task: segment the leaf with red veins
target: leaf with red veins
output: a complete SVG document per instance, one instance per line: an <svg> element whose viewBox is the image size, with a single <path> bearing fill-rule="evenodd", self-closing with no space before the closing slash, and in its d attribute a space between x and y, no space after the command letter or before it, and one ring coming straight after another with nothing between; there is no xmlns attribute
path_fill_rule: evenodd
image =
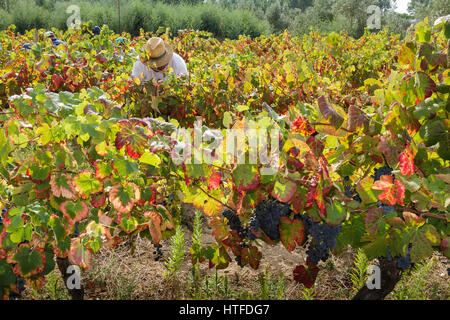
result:
<svg viewBox="0 0 450 320"><path fill-rule="evenodd" d="M104 206L107 198L105 193L101 193L101 194L92 195L91 202L90 201L91 205L95 208L100 208Z"/></svg>
<svg viewBox="0 0 450 320"><path fill-rule="evenodd" d="M309 258L308 260L307 258L307 264L306 268L304 265L300 265L296 267L293 271L293 276L295 281L302 284L307 288L311 288L313 287L317 277L319 270L319 268L315 265L311 263L308 263Z"/></svg>
<svg viewBox="0 0 450 320"><path fill-rule="evenodd" d="M367 115L360 109L353 105L350 105L350 106L348 110L348 131L353 132L357 130L357 129L366 125L369 123L369 119Z"/></svg>
<svg viewBox="0 0 450 320"><path fill-rule="evenodd" d="M329 104L327 101L325 96L320 96L318 99L318 103L319 109L324 117L337 129L341 127L342 123L344 122L344 118L331 106Z"/></svg>
<svg viewBox="0 0 450 320"><path fill-rule="evenodd" d="M286 203L290 202L292 198L297 190L297 184L294 182L290 180L283 178L279 178L275 183L272 192L272 196L276 198L277 200L281 202Z"/></svg>
<svg viewBox="0 0 450 320"><path fill-rule="evenodd" d="M143 190L141 194L141 198L140 199L137 203L138 203L138 205L144 206L147 202L150 204L154 203L156 200L157 194L157 190L154 184L149 186L146 186Z"/></svg>
<svg viewBox="0 0 450 320"><path fill-rule="evenodd" d="M75 189L78 193L83 199L88 199L91 194L100 193L103 189L103 183L96 178L92 176L91 172L87 171L83 171L78 174L72 181Z"/></svg>
<svg viewBox="0 0 450 320"><path fill-rule="evenodd" d="M162 220L161 216L157 213L153 211L149 213L150 222L149 223L149 229L152 239L153 244L157 245L158 244L159 244L162 238L161 226Z"/></svg>
<svg viewBox="0 0 450 320"><path fill-rule="evenodd" d="M92 250L89 249L85 247L82 243L80 238L73 238L72 241L68 257L70 262L75 265L79 266L85 269L90 269L92 265Z"/></svg>
<svg viewBox="0 0 450 320"><path fill-rule="evenodd" d="M301 191L297 191L289 203L290 204L292 204L292 208L295 214L298 214L303 210L304 206L305 194Z"/></svg>
<svg viewBox="0 0 450 320"><path fill-rule="evenodd" d="M256 165L246 164L237 164L232 174L233 175L233 179L239 191L250 191L255 189L260 183L260 176L258 171L258 167Z"/></svg>
<svg viewBox="0 0 450 320"><path fill-rule="evenodd" d="M241 254L242 263L244 264L248 262L251 268L252 267L256 271L259 267L260 262L262 257L262 253L260 252L256 246L249 246L251 247L246 247L242 249Z"/></svg>
<svg viewBox="0 0 450 320"><path fill-rule="evenodd" d="M131 183L127 183L124 185L119 184L112 187L109 193L109 199L114 208L121 214L128 214L133 209L134 205L140 198L140 190L135 184Z"/></svg>
<svg viewBox="0 0 450 320"><path fill-rule="evenodd" d="M208 187L209 190L216 189L219 187L221 180L222 176L220 172L219 171L215 171L209 176Z"/></svg>
<svg viewBox="0 0 450 320"><path fill-rule="evenodd" d="M324 149L324 145L321 141L317 139L313 136L309 136L306 142L311 149L314 153L315 156L318 157L321 155L322 155Z"/></svg>
<svg viewBox="0 0 450 320"><path fill-rule="evenodd" d="M395 180L394 183L396 191L396 193L397 203L402 206L404 206L403 199L404 201L405 195L405 187L399 180Z"/></svg>
<svg viewBox="0 0 450 320"><path fill-rule="evenodd" d="M365 227L369 234L375 234L375 233L383 231L384 226L385 226L383 210L382 208L370 208L367 213L367 214L365 218Z"/></svg>
<svg viewBox="0 0 450 320"><path fill-rule="evenodd" d="M139 158L143 154L148 141L150 136L146 134L146 129L140 125L142 124L134 121L127 120L119 121L120 127L120 131L116 134L115 145L118 150L119 150L126 146L127 153L130 157L135 158Z"/></svg>
<svg viewBox="0 0 450 320"><path fill-rule="evenodd" d="M60 209L66 219L69 223L69 224L73 225L87 217L89 211L88 207L86 203L82 201L65 201L60 205Z"/></svg>
<svg viewBox="0 0 450 320"><path fill-rule="evenodd" d="M305 209L309 209L310 208L314 205L316 192L317 186L318 185L314 185L313 187L312 185L309 191L307 196L305 205Z"/></svg>
<svg viewBox="0 0 450 320"><path fill-rule="evenodd" d="M7 258L7 262L10 264L15 264L13 271L17 276L24 277L30 277L42 273L44 270L46 262L46 256L43 248L36 247L32 247L28 244L22 243L16 251L11 253Z"/></svg>
<svg viewBox="0 0 450 320"><path fill-rule="evenodd" d="M212 234L218 243L224 239L228 236L228 225L224 220L219 218L220 217L213 217L208 223L209 225L212 229Z"/></svg>
<svg viewBox="0 0 450 320"><path fill-rule="evenodd" d="M239 256L241 255L242 248L241 244L242 242L242 238L241 238L236 230L232 230L231 232L230 230L230 235L223 240L222 239L222 244L230 248L234 254L234 255Z"/></svg>
<svg viewBox="0 0 450 320"><path fill-rule="evenodd" d="M314 198L316 201L320 216L323 218L325 218L328 216L327 215L324 198L323 193L323 181L322 179L318 185L317 184L316 192L314 196Z"/></svg>
<svg viewBox="0 0 450 320"><path fill-rule="evenodd" d="M74 200L78 198L77 197L72 181L72 178L65 174L60 175L52 176L50 180L51 191L55 197L61 197Z"/></svg>
<svg viewBox="0 0 450 320"><path fill-rule="evenodd" d="M405 188L401 182L397 179L393 184L393 177L389 175L382 175L378 181L376 181L372 187L373 190L385 191L379 195L378 198L383 204L391 206L395 205L397 203L403 206L403 202L405 195Z"/></svg>
<svg viewBox="0 0 450 320"><path fill-rule="evenodd" d="M408 144L405 150L400 154L399 159L399 165L400 171L403 176L407 175L409 179L410 178L412 174L413 176L415 170L414 163L414 156L411 148L409 144Z"/></svg>
<svg viewBox="0 0 450 320"><path fill-rule="evenodd" d="M280 232L280 238L283 244L288 251L291 252L294 250L297 245L300 246L302 245L305 239L305 229L304 225L302 221L298 219L293 220L288 217L284 216L285 217L281 217L280 222L279 228Z"/></svg>
<svg viewBox="0 0 450 320"><path fill-rule="evenodd" d="M295 158L290 157L287 162L288 164L289 165L294 168L298 171L299 171L303 169L305 165L299 160Z"/></svg>
<svg viewBox="0 0 450 320"><path fill-rule="evenodd" d="M114 168L112 163L105 163L101 161L97 160L94 165L95 169L95 177L100 180L102 180L110 176Z"/></svg>

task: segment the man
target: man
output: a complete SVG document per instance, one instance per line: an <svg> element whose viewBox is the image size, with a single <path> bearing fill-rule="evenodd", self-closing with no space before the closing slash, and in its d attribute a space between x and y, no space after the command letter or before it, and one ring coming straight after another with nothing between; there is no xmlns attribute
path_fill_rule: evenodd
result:
<svg viewBox="0 0 450 320"><path fill-rule="evenodd" d="M166 81L170 75L165 72L169 66L175 75L180 75L188 73L185 61L178 54L174 53L170 45L164 42L164 40L158 37L151 37L143 48L143 52L140 56L140 59L134 63L133 67L132 76L139 79L144 82L152 79L153 78L160 80Z"/></svg>
<svg viewBox="0 0 450 320"><path fill-rule="evenodd" d="M61 41L57 39L55 34L51 31L48 31L43 35L47 38L51 39L53 45L57 47L58 45L62 44L67 45L67 43L63 41Z"/></svg>

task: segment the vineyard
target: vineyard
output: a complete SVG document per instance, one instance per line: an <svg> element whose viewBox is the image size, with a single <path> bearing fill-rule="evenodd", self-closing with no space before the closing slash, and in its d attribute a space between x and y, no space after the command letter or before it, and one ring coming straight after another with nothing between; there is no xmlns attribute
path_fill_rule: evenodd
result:
<svg viewBox="0 0 450 320"><path fill-rule="evenodd" d="M448 258L450 254L449 210L450 158L449 114L450 108L450 23L429 27L427 21L416 24L403 41L387 32L369 33L356 40L344 33L323 35L315 32L301 38L285 34L219 41L206 32L182 30L173 36L167 29L157 33L186 61L189 75L144 83L129 76L145 42L153 35L142 30L140 36L118 35L104 27L100 35L92 36L85 29L54 32L65 43L57 46L44 37L45 30L33 30L21 35L12 27L0 32L0 223L0 294L4 299L26 287L38 289L46 283L49 274L57 267L67 281L67 267L74 264L85 271L93 269L93 261L102 248L135 243L137 238L148 238L158 249L162 240L173 238L182 222L186 203L201 213L215 241L207 245L192 245L190 249L191 264L223 270L233 265L258 270L264 253L261 246L282 244L288 253L300 249L308 256L287 275L306 288L312 288L329 256L338 256L348 248L361 249L369 261L376 260L381 271L381 288L371 289L365 286L355 293L355 299L383 299L394 289L402 274L436 254ZM83 289L68 289L72 298L83 298ZM257 153L257 161L249 161Z"/></svg>

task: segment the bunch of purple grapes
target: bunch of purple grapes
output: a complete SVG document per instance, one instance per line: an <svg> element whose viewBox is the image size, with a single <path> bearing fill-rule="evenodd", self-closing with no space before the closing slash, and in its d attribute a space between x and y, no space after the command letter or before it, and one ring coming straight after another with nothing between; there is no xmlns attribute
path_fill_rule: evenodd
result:
<svg viewBox="0 0 450 320"><path fill-rule="evenodd" d="M255 209L255 215L250 219L247 233L247 237L253 241L255 237L252 231L256 232L260 229L272 240L276 240L280 239L279 226L281 217L285 216L289 216L291 212L290 206L275 199L268 199L260 202Z"/></svg>
<svg viewBox="0 0 450 320"><path fill-rule="evenodd" d="M336 247L337 243L336 239L341 230L341 225L335 226L331 226L324 222L314 222L313 219L306 214L304 214L299 216L304 223L306 232L306 235L311 235L312 238L310 242L306 253L311 261L316 265L321 260L325 262L329 256L330 248Z"/></svg>
<svg viewBox="0 0 450 320"><path fill-rule="evenodd" d="M392 175L394 180L395 180L395 176L393 175L392 174L392 170L393 169L386 165L384 166L379 168L375 168L374 171L374 175L371 176L374 178L374 182L379 180L381 176L386 175ZM379 208L382 208L384 215L386 215L391 212L395 210L394 206L390 206L382 204L379 200L377 204Z"/></svg>
<svg viewBox="0 0 450 320"><path fill-rule="evenodd" d="M361 199L359 195L356 191L356 188L354 184L353 187L350 183L350 178L347 176L345 176L344 179L344 183L345 195L348 197L353 197L353 201L354 200L361 203L362 200Z"/></svg>
<svg viewBox="0 0 450 320"><path fill-rule="evenodd" d="M255 209L255 213L251 218L247 227L244 228L241 221L236 213L231 210L226 210L221 214L228 219L228 224L232 230L237 231L240 236L244 239L254 240L256 238L254 234L260 229L272 240L277 240L280 238L279 227L281 217L288 216L291 212L290 206L275 199L268 199L260 202Z"/></svg>
<svg viewBox="0 0 450 320"><path fill-rule="evenodd" d="M393 176L392 173L393 169L386 165L384 166L379 168L375 168L374 171L374 175L370 176L376 181L378 181L379 180L381 176L386 175L391 175L395 178L394 174Z"/></svg>
<svg viewBox="0 0 450 320"><path fill-rule="evenodd" d="M7 209L6 208L2 209L2 211L0 217L0 226L3 225L3 219L7 211Z"/></svg>
<svg viewBox="0 0 450 320"><path fill-rule="evenodd" d="M403 271L409 268L412 264L410 258L411 244L409 244L408 251L407 255L403 257L404 256L397 256L393 258L390 252L390 248L388 246L387 251L387 255L386 257L388 261L393 261L393 259L396 259L397 261L397 268Z"/></svg>
<svg viewBox="0 0 450 320"><path fill-rule="evenodd" d="M243 238L245 238L246 234L246 230L242 225L242 223L239 217L234 211L227 209L222 214L224 217L228 219L227 225L228 224L231 230L237 231L239 235Z"/></svg>

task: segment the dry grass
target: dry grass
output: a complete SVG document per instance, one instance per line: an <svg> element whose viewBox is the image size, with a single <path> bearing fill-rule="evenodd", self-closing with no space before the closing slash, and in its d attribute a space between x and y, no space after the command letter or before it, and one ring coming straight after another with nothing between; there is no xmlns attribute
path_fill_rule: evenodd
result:
<svg viewBox="0 0 450 320"><path fill-rule="evenodd" d="M184 229L187 246L184 262L177 277L178 288L171 287L163 276L164 270L163 259L155 261L155 249L152 243L146 239L137 238L133 255L128 244L123 244L113 249L103 249L95 256L93 269L84 273L84 283L86 291L86 299L186 299L191 298L188 294L186 288L192 267L188 250L191 243L189 230ZM241 268L233 261L227 269L218 271L218 277L227 277L230 291L237 297L257 298L261 288L258 280L266 269L275 278L282 274L284 278L284 299L291 300L304 299L302 292L303 287L292 280L292 270L297 265L305 262L305 249L298 248L292 253L287 252L281 245L273 247L263 244L261 249L263 253L263 258L259 270L254 270L248 267ZM325 263L320 263L321 270L314 288L314 298L322 300L343 300L352 298L352 283L349 275L353 262L354 250L349 249L338 257L333 256ZM431 270L427 275L425 293L426 299L449 299L449 289L446 259L437 254L433 258L435 262ZM199 267L201 277L214 276L215 271L204 264ZM162 243L163 257L168 257L169 241L165 239ZM406 279L398 287L407 285L413 280L410 275L405 275ZM204 242L210 244L213 240L205 231ZM386 299L393 299L395 295L391 294Z"/></svg>

